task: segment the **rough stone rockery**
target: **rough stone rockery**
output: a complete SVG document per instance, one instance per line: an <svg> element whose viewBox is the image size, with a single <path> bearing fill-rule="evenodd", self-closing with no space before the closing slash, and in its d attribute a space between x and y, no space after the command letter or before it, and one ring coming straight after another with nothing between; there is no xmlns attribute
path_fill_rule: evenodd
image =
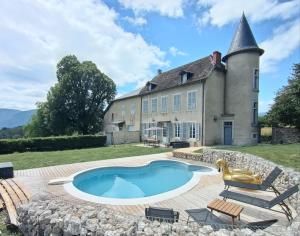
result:
<svg viewBox="0 0 300 236"><path fill-rule="evenodd" d="M21 231L26 236L82 236L88 235L93 236L105 236L164 235L196 236L209 235L224 236L228 235L232 236L236 235L247 236L282 235L288 232L288 235L295 236L300 229L300 218L296 218L293 224L288 227L269 227L266 231L258 230L254 232L249 229L233 229L232 231L225 229L221 229L218 231L214 231L211 226L200 226L193 224L188 225L184 222L174 223L174 224L148 220L144 217L131 216L102 207L97 207L89 205L71 204L58 198L53 198L48 194L43 194L35 196L29 204L21 206L18 210Z"/></svg>

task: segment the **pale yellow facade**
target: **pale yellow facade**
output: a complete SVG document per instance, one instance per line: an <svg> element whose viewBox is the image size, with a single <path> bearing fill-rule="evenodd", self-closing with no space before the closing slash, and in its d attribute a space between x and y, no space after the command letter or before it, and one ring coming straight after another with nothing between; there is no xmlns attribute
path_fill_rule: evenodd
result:
<svg viewBox="0 0 300 236"><path fill-rule="evenodd" d="M140 131L141 113L141 98L137 96L133 97L127 98L126 99L116 100L112 103L105 114L104 119L104 131L110 133L114 131L127 131L131 132L136 131Z"/></svg>
<svg viewBox="0 0 300 236"><path fill-rule="evenodd" d="M174 141L185 141L193 145L249 145L258 143L258 104L259 82L259 59L264 51L258 47L245 16L243 14L227 55L222 59L224 63L221 62L221 53L216 51L211 55L163 73L160 73L150 81L135 95L114 101L104 116L105 130L109 131L112 127L117 130L140 131L140 140L152 138L160 140L162 143L169 144ZM130 109L135 106L135 113Z"/></svg>

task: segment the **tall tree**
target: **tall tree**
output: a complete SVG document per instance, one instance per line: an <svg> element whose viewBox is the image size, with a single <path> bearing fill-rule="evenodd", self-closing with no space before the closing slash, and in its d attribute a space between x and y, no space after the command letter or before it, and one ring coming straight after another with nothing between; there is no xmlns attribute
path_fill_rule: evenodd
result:
<svg viewBox="0 0 300 236"><path fill-rule="evenodd" d="M293 71L287 85L283 87L278 91L276 96L274 100L275 101L267 115L267 118L272 125L294 126L300 128L300 63L293 65Z"/></svg>
<svg viewBox="0 0 300 236"><path fill-rule="evenodd" d="M57 76L58 82L52 87L48 93L46 103L39 103L37 115L33 117L31 124L27 128L29 135L34 136L60 135L77 133L82 134L88 134L98 132L102 126L103 114L105 107L114 99L116 92L116 85L110 78L99 70L93 62L87 61L80 63L75 56L66 56L57 64Z"/></svg>

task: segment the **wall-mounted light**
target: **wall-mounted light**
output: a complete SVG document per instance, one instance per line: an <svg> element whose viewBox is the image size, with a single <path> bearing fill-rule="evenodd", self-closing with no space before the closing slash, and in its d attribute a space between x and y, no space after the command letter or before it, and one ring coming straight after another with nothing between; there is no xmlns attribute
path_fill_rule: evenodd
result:
<svg viewBox="0 0 300 236"><path fill-rule="evenodd" d="M218 119L219 118L215 115L213 118L213 119L215 123Z"/></svg>
<svg viewBox="0 0 300 236"><path fill-rule="evenodd" d="M174 120L177 121L178 121L178 120L176 116Z"/></svg>

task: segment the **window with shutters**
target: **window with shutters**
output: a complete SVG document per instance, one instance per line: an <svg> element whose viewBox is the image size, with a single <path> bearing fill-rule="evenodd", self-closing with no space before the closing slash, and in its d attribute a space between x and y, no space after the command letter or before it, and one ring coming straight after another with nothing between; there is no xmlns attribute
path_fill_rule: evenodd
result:
<svg viewBox="0 0 300 236"><path fill-rule="evenodd" d="M196 109L196 91L189 91L187 94L187 103L188 111L191 111Z"/></svg>
<svg viewBox="0 0 300 236"><path fill-rule="evenodd" d="M161 113L167 113L167 109L168 111L167 106L167 96L162 96L161 99Z"/></svg>
<svg viewBox="0 0 300 236"><path fill-rule="evenodd" d="M148 113L148 100L144 100L143 99L142 108L143 113Z"/></svg>
<svg viewBox="0 0 300 236"><path fill-rule="evenodd" d="M177 94L173 96L173 110L174 112L178 112L180 111L181 101L181 95L179 94Z"/></svg>
<svg viewBox="0 0 300 236"><path fill-rule="evenodd" d="M151 105L151 109L152 113L156 113L157 111L157 98L152 98L152 100L150 101L152 101Z"/></svg>
<svg viewBox="0 0 300 236"><path fill-rule="evenodd" d="M196 123L189 123L189 138L196 138Z"/></svg>
<svg viewBox="0 0 300 236"><path fill-rule="evenodd" d="M180 128L181 125L179 123L175 123L174 126L174 134L176 138L180 138L181 137Z"/></svg>

